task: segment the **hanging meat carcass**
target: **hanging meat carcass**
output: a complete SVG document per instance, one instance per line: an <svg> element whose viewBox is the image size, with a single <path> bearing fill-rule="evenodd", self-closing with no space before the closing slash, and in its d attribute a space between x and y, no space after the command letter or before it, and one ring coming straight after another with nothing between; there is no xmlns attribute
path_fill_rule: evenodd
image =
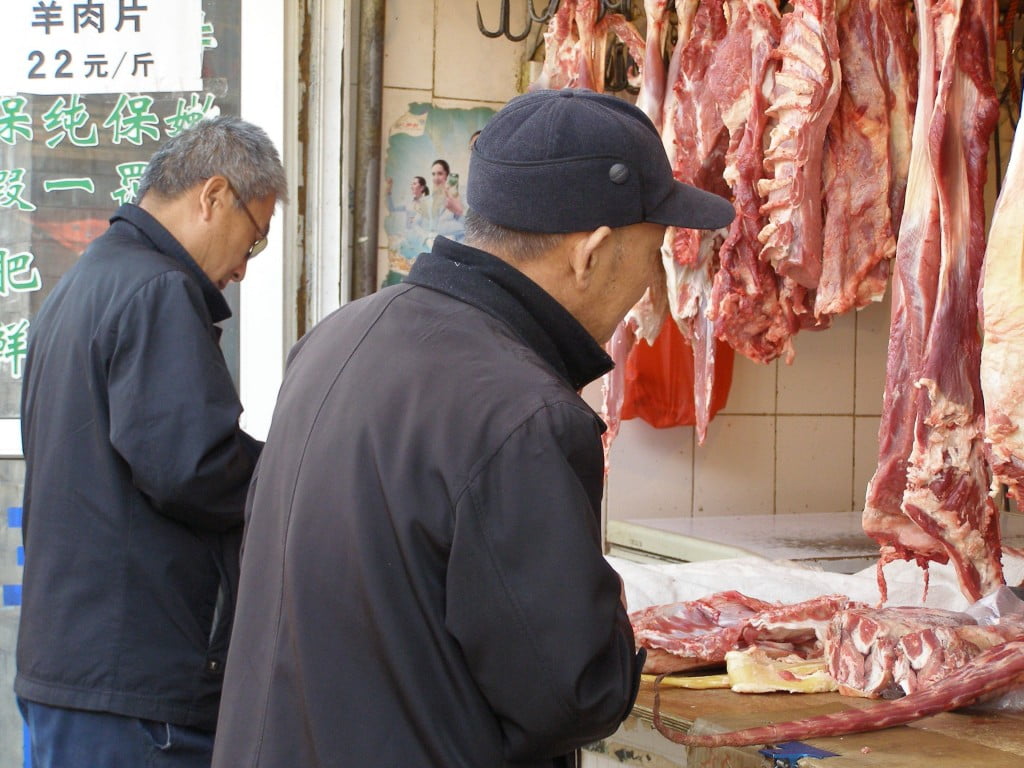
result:
<svg viewBox="0 0 1024 768"><path fill-rule="evenodd" d="M762 209L770 220L759 236L763 245L762 256L780 274L808 290L816 289L821 273L822 245L822 162L825 133L838 101L842 81L835 13L835 0L795 0L792 12L785 15L781 43L775 54L781 60L767 112L773 121L765 156L766 179L759 183L759 190L767 199Z"/></svg>
<svg viewBox="0 0 1024 768"><path fill-rule="evenodd" d="M892 320L880 439L879 464L869 486L863 521L865 531L882 545L878 576L884 600L883 564L897 558L954 563L963 593L974 601L1002 583L997 512L987 493L989 483L982 442L983 407L979 381L980 344L976 298L985 238L983 197L988 142L994 129L998 107L993 86L995 6L982 0L923 1L918 5L919 87L907 197L898 243L893 283Z"/></svg>
<svg viewBox="0 0 1024 768"><path fill-rule="evenodd" d="M891 258L895 255L896 239L904 201L909 164L917 70L913 53L909 3L904 0L838 0L836 10L842 86L836 110L827 130L824 159L824 212L822 272L815 291L815 316L837 315L882 299L886 289Z"/></svg>
<svg viewBox="0 0 1024 768"><path fill-rule="evenodd" d="M1024 475L1024 387L1021 380L1024 373L1024 230L1024 130L1017 130L1005 178L994 210L985 257L982 292L983 322L984 336L981 361L981 380L986 412L986 449L993 476L993 493L1004 483L1019 506L1024 504L1024 490L1021 486Z"/></svg>
<svg viewBox="0 0 1024 768"><path fill-rule="evenodd" d="M757 188L763 175L764 159L763 145L767 118L767 105L774 86L782 21L775 3L762 0L740 0L728 3L729 34L717 53L712 81L723 88L718 94L723 122L730 135L723 177L733 194L737 215L718 253L719 269L715 272L710 312L716 336L747 357L758 362L768 362L782 356L789 360L793 357L791 338L799 327L799 322L780 298L780 281L772 267L760 258L761 244L757 236L768 223L761 209L763 200Z"/></svg>
<svg viewBox="0 0 1024 768"><path fill-rule="evenodd" d="M624 43L635 62L644 60L644 46L642 37L621 13L607 13L600 18L600 3L596 0L561 0L557 10L543 33L545 44L545 57L540 75L530 86L530 90L572 88L585 88L601 92L604 88L604 64L609 32L613 33Z"/></svg>

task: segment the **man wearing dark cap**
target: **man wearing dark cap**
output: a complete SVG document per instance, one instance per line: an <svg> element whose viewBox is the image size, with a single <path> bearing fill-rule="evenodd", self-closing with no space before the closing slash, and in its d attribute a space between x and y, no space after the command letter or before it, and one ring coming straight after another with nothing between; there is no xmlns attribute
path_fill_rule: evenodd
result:
<svg viewBox="0 0 1024 768"><path fill-rule="evenodd" d="M470 163L465 245L438 237L431 252L419 256L405 282L343 307L304 337L292 352L266 446L250 493L240 592L215 749L214 768L279 768L356 765L474 767L571 765L577 748L613 732L633 706L643 660L636 652L618 577L602 556L599 512L603 485L602 422L577 392L613 367L601 345L658 273L665 226L720 228L734 216L731 203L674 181L658 133L643 113L624 101L586 91L537 91L514 99L490 121L477 140Z"/></svg>

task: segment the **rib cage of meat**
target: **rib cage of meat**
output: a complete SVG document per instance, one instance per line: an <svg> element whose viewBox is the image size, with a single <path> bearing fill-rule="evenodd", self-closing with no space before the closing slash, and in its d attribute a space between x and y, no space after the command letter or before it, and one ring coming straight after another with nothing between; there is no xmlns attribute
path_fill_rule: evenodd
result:
<svg viewBox="0 0 1024 768"><path fill-rule="evenodd" d="M705 666L724 658L727 651L765 648L770 657L795 651L800 658L824 658L829 676L838 684L840 693L860 697L893 699L879 706L724 733L680 733L667 729L661 721L659 679L655 685L654 724L663 735L686 746L739 746L838 735L885 728L995 697L1024 684L1024 625L1019 614L1007 609L981 625L969 614L919 606L872 608L839 595L825 595L792 605L771 604L735 591L723 591L695 601L653 606L630 615L638 645L649 649L654 661L645 671L661 674Z"/></svg>
<svg viewBox="0 0 1024 768"><path fill-rule="evenodd" d="M858 604L841 595L825 595L798 603L786 605L759 600L734 590L713 593L697 600L654 606L633 613L630 617L638 647L647 649L648 654L644 669L648 673L678 672L724 663L726 652L754 647L768 648L773 655L794 654L805 658L822 656L822 639L828 625L837 612Z"/></svg>
<svg viewBox="0 0 1024 768"><path fill-rule="evenodd" d="M764 159L766 176L758 185L759 192L767 198L761 210L769 220L758 237L764 245L761 256L781 275L810 290L815 290L821 275L822 247L822 150L826 130L838 102L841 84L839 48L836 27L834 0L794 0L793 11L785 16L781 40L775 54L781 61L767 113L773 122Z"/></svg>
<svg viewBox="0 0 1024 768"><path fill-rule="evenodd" d="M837 683L842 694L872 698L895 698L930 687L957 670L983 651L1012 640L1024 640L1024 626L1012 618L981 626L968 614L918 606L900 606L887 608L854 607L837 613L830 622L823 638L825 655L829 673Z"/></svg>
<svg viewBox="0 0 1024 768"><path fill-rule="evenodd" d="M954 563L964 595L976 600L1002 583L997 513L988 493L989 477L982 441L983 411L979 377L980 355L976 298L984 247L984 188L987 148L998 109L993 86L994 15L990 5L979 0L934 3L927 0L918 7L918 39L921 68L906 205L897 246L888 365L879 440L879 465L869 486L864 518L864 530L883 545L878 574L884 600L883 564L895 558Z"/></svg>
<svg viewBox="0 0 1024 768"><path fill-rule="evenodd" d="M709 313L714 324L715 335L752 360L767 362L780 356L793 357L791 338L799 326L788 303L782 301L778 275L760 257L761 245L757 235L768 223L761 211L762 200L756 188L764 167L764 134L767 123L767 106L777 64L773 55L781 37L781 19L775 3L762 0L734 0L728 4L729 34L716 56L718 76L712 78L729 138L723 175L732 192L737 214L719 251L719 269L715 274Z"/></svg>

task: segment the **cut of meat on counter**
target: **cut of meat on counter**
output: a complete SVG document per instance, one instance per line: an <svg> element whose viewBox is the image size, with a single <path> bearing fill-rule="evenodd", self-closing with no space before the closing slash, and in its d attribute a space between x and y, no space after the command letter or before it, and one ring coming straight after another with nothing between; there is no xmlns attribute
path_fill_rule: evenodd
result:
<svg viewBox="0 0 1024 768"><path fill-rule="evenodd" d="M976 299L985 248L985 214L983 201L988 145L996 124L998 104L994 88L995 10L984 0L923 1L918 3L918 48L921 64L906 200L898 239L893 280L892 319L882 418L879 433L879 463L868 489L863 529L883 546L878 572L883 602L886 594L881 566L894 559L912 559L926 567L928 561L953 563L964 595L975 601L1002 584L998 515L989 494L989 472L983 446L984 411L980 379L981 343Z"/></svg>
<svg viewBox="0 0 1024 768"><path fill-rule="evenodd" d="M872 698L896 698L932 687L984 651L1012 640L1024 640L1024 625L1019 619L995 624L980 625L968 614L931 608L909 606L876 609L870 608L850 608L836 615L824 637L825 655L829 671L843 694Z"/></svg>
<svg viewBox="0 0 1024 768"><path fill-rule="evenodd" d="M691 746L740 746L841 735L885 728L994 698L1024 686L1024 621L1021 616L1008 614L982 625L966 613L921 607L872 608L839 603L829 621L817 621L828 607L822 603L811 620L817 634L822 637L827 675L818 675L832 683L833 688L795 685L791 688L773 687L771 679L764 690L836 690L845 695L889 700L874 707L859 708L788 723L771 724L729 733L681 734L666 728L660 718L660 694L655 683L654 724L668 739ZM770 662L760 664L751 654L745 676L755 681L774 671ZM801 622L795 614L788 620L796 632ZM757 687L732 686L734 691L758 691Z"/></svg>
<svg viewBox="0 0 1024 768"><path fill-rule="evenodd" d="M710 667L725 663L727 652L755 647L760 648L774 658L794 655L804 659L823 657L822 639L826 626L838 612L850 605L860 605L841 595L827 595L799 603L787 605L767 602L731 590L716 593L697 600L654 606L633 613L630 617L637 645L648 650L644 672L651 674L670 673Z"/></svg>
<svg viewBox="0 0 1024 768"><path fill-rule="evenodd" d="M934 685L893 701L883 701L871 707L850 709L789 722L769 724L725 733L681 733L666 727L660 716L660 691L655 688L654 725L667 739L689 746L712 747L758 745L850 734L883 729L963 707L1004 693L1024 684L1024 641L1012 641L982 652L968 663Z"/></svg>

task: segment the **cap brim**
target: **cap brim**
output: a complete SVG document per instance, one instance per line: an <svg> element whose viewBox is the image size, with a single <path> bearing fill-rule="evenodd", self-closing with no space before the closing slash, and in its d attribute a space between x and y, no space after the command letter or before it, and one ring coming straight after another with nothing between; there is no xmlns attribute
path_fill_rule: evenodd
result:
<svg viewBox="0 0 1024 768"><path fill-rule="evenodd" d="M732 202L716 194L707 192L675 180L672 192L652 211L646 212L645 221L671 226L710 230L718 229L729 225L735 217L735 212Z"/></svg>

